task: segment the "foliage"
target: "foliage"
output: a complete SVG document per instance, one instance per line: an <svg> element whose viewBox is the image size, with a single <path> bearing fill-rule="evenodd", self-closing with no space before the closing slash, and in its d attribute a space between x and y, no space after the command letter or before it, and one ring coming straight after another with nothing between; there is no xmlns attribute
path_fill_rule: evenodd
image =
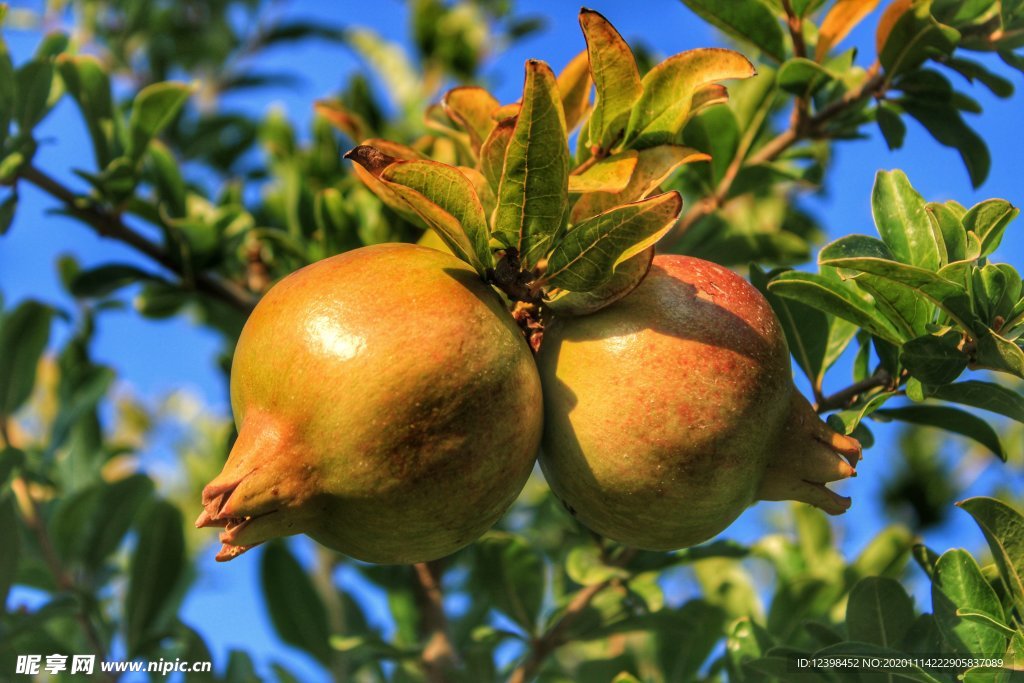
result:
<svg viewBox="0 0 1024 683"><path fill-rule="evenodd" d="M981 417L975 408L1024 424L1024 400L1013 378L1024 378L1024 299L1018 271L990 259L1018 210L1005 200L927 202L901 171L879 172L871 199L878 237L850 234L820 249L817 272L784 268L806 262L822 231L801 204L803 193L826 187L834 143L863 136L875 124L891 148L901 146L908 117L959 154L974 187L988 175L989 151L961 114L981 110L947 75L1010 98L1013 83L968 53L991 53L1023 72L1024 10L1016 0L895 0L879 12L873 61L863 67L841 41L880 4L876 1L758 0L682 3L735 40L735 49L694 49L653 64L635 54L606 18L588 9L579 15L586 48L557 74L539 60L527 61L521 101L503 105L484 88L488 50L512 44L543 26L502 0L410 1L411 53L363 28L283 21L259 1L160 2L81 0L73 3L75 29L44 34L34 55L17 64L0 41L0 235L16 220L20 188L33 184L89 230L135 249L149 265L112 261L84 270L70 257L57 264L75 310L31 300L0 307L0 597L0 671L11 672L18 653L120 653L145 659L211 660L200 626L183 623L179 612L206 547L184 521L230 442L226 426L208 422L191 429L172 477L162 477L137 462L159 418L135 402L112 399L116 371L89 356L97 318L123 306L126 291L139 315L157 320L187 314L222 335L226 360L250 307L273 282L305 264L368 243L437 238L509 297L534 307L521 318L530 334L537 315L585 314L627 294L645 275L654 246L750 269L781 319L795 360L833 426L870 444L868 422L894 421L964 436L1003 460L1020 451L1020 429ZM797 658L991 655L1009 669L1024 670L1024 520L1012 505L986 496L960 501L982 532L991 557L954 548L937 555L901 525L884 529L851 561L841 554L825 517L794 505L772 532L747 545L724 540L673 553L637 552L591 536L566 516L540 482L533 480L499 528L451 559L414 567L367 566L318 550L311 565L287 543L269 544L259 559L267 611L282 641L306 652L337 680L789 680ZM358 56L365 68L313 106L308 136L278 111L259 118L229 105L239 91L285 86L296 76L262 71L257 58L268 50L309 40L328 40ZM53 108L74 102L94 153L72 188L38 165L39 126ZM959 490L947 480L935 446L915 436L891 501L914 503L920 525L946 512ZM390 626L382 631L354 586L335 580L343 568L385 592ZM953 680L956 671L916 666L860 672L861 679ZM211 675L190 675L187 680L253 680L251 655L238 650ZM855 354L853 385L825 395L825 377L843 353ZM931 611L909 597L904 567L912 556L926 577ZM12 587L46 596L36 610L10 610ZM799 672L820 680L846 679L835 667ZM469 596L467 609L453 611L438 595ZM297 680L284 663L259 679ZM996 672L975 666L963 680L992 680ZM71 12L56 2L48 24L59 25Z"/></svg>

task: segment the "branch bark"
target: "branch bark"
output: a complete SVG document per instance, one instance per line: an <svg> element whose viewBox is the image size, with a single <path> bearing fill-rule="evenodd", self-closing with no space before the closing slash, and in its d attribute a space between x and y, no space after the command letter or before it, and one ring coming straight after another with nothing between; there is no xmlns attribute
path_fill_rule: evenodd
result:
<svg viewBox="0 0 1024 683"><path fill-rule="evenodd" d="M30 165L20 173L20 177L62 202L69 213L90 226L98 235L124 243L180 277L185 282L189 282L198 290L244 313L250 312L255 304L255 299L248 291L234 283L205 273L198 273L189 278L180 265L160 246L126 225L119 215L102 209L91 204L54 178L35 166Z"/></svg>
<svg viewBox="0 0 1024 683"><path fill-rule="evenodd" d="M450 680L450 675L458 665L457 655L448 633L448 625L443 603L443 593L441 586L442 567L439 561L414 564L414 571L416 582L414 586L416 598L420 613L420 633L425 643L421 656L421 664L428 681L432 683L445 683Z"/></svg>
<svg viewBox="0 0 1024 683"><path fill-rule="evenodd" d="M816 412L820 414L834 410L839 410L847 408L854 403L859 395L875 388L891 386L893 378L887 371L880 367L876 370L874 374L831 395L821 398L815 406Z"/></svg>

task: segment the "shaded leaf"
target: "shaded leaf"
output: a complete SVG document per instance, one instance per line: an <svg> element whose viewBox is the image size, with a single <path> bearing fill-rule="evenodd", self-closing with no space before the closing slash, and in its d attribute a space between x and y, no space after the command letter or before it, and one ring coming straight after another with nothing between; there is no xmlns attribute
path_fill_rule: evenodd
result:
<svg viewBox="0 0 1024 683"><path fill-rule="evenodd" d="M11 587L17 575L20 556L20 534L18 530L19 523L13 495L5 494L0 488L0 529L4 529L4 551L0 557L0 613L4 612L4 607L7 603L7 598ZM6 451L2 451L0 456L6 455ZM4 460L0 460L1 467Z"/></svg>
<svg viewBox="0 0 1024 683"><path fill-rule="evenodd" d="M606 282L610 277L615 266L652 246L676 223L683 201L678 193L670 192L616 208L581 223L568 232L551 252L544 278L550 285L571 291L588 291Z"/></svg>
<svg viewBox="0 0 1024 683"><path fill-rule="evenodd" d="M276 630L282 640L307 652L325 665L330 659L331 648L330 639L331 633L326 610L308 575L283 542L275 541L267 545L261 560L261 582L268 612Z"/></svg>
<svg viewBox="0 0 1024 683"><path fill-rule="evenodd" d="M535 631L545 589L543 560L537 551L523 537L503 532L491 532L483 537L474 547L477 558L474 567L477 573L477 580L496 608L521 626L529 634Z"/></svg>
<svg viewBox="0 0 1024 683"><path fill-rule="evenodd" d="M877 410L875 416L894 419L909 423L943 429L973 439L986 447L1001 459L1006 461L1006 454L999 439L999 435L988 422L968 412L948 406L928 405L910 405L901 407Z"/></svg>
<svg viewBox="0 0 1024 683"><path fill-rule="evenodd" d="M897 580L883 577L867 577L858 582L851 591L847 605L846 620L850 640L867 642L886 647L898 648L901 642L914 621L914 613L912 600Z"/></svg>
<svg viewBox="0 0 1024 683"><path fill-rule="evenodd" d="M70 283L70 291L74 296L84 298L98 298L106 296L124 287L142 281L159 281L156 276L137 267L125 264L110 264L79 272Z"/></svg>
<svg viewBox="0 0 1024 683"><path fill-rule="evenodd" d="M733 0L724 3L713 0L681 0L684 4L701 17L718 28L742 40L752 44L777 62L782 62L785 56L784 36L781 26L769 8L758 0Z"/></svg>
<svg viewBox="0 0 1024 683"><path fill-rule="evenodd" d="M925 383L935 385L952 383L968 366L968 356L961 350L962 334L950 332L940 336L927 335L910 340L903 345L900 351L900 361L914 377Z"/></svg>
<svg viewBox="0 0 1024 683"><path fill-rule="evenodd" d="M142 89L136 96L133 103L128 126L128 138L126 152L129 157L136 161L142 158L150 141L173 120L192 92L192 87L183 83L171 82L163 82L150 85Z"/></svg>
<svg viewBox="0 0 1024 683"><path fill-rule="evenodd" d="M964 609L988 615L998 621L1003 619L1002 607L995 592L986 580L973 557L966 550L954 549L943 554L936 563L932 584L932 604L936 622L944 638L954 653L965 656L976 654L995 655L1005 652L1006 640L1004 635L972 620L959 616L958 611Z"/></svg>
<svg viewBox="0 0 1024 683"><path fill-rule="evenodd" d="M50 335L51 322L54 312L52 308L35 301L27 300L0 318L0 416L9 416L27 400L35 383L36 369L40 358L47 345Z"/></svg>
<svg viewBox="0 0 1024 683"><path fill-rule="evenodd" d="M1024 397L1011 389L998 384L976 380L969 380L937 387L928 387L927 396L934 398L945 400L986 410L1000 414L1020 422L1024 422Z"/></svg>
<svg viewBox="0 0 1024 683"><path fill-rule="evenodd" d="M907 98L901 101L901 105L906 112L924 126L936 141L943 145L957 150L967 170L973 187L978 188L987 178L991 164L991 158L985 141L964 122L959 112L952 105L932 100L920 100Z"/></svg>
<svg viewBox="0 0 1024 683"><path fill-rule="evenodd" d="M124 627L128 655L133 658L146 651L164 636L173 622L177 608L180 586L185 574L186 562L182 517L177 508L166 501L159 500L153 502L138 520L138 540L131 564L124 610Z"/></svg>
<svg viewBox="0 0 1024 683"><path fill-rule="evenodd" d="M638 286L649 272L655 253L654 246L620 263L615 267L611 277L602 284L589 291L583 292L563 292L545 304L557 315L576 316L593 313L611 304L625 296Z"/></svg>
<svg viewBox="0 0 1024 683"><path fill-rule="evenodd" d="M947 261L951 263L965 259L967 254L967 235L961 219L954 210L945 204L935 203L929 203L926 208L942 238L947 256Z"/></svg>
<svg viewBox="0 0 1024 683"><path fill-rule="evenodd" d="M953 50L960 36L959 32L952 28L941 24L930 14L931 2L921 2L911 3L907 0L889 5L878 25L877 37L879 60L889 78L899 73L912 70L936 53L947 54Z"/></svg>

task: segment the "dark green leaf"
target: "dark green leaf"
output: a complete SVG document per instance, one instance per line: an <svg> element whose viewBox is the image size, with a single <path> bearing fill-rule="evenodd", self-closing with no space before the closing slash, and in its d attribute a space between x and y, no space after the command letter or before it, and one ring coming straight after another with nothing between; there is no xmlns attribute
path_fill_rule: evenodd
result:
<svg viewBox="0 0 1024 683"><path fill-rule="evenodd" d="M546 255L553 237L561 228L566 214L569 164L566 128L556 81L549 67L541 61L531 60L527 62L521 110L506 151L503 171L497 194L497 205L493 215L492 235L507 247L516 249L524 266L530 268Z"/></svg>
<svg viewBox="0 0 1024 683"><path fill-rule="evenodd" d="M776 74L776 80L780 88L785 91L798 96L802 96L813 92L830 81L836 79L836 75L820 63L806 58L795 57L784 62Z"/></svg>
<svg viewBox="0 0 1024 683"><path fill-rule="evenodd" d="M115 119L111 93L111 84L105 69L96 57L89 55L61 55L56 61L66 88L79 106L90 135L98 168L105 168L119 153L117 147L118 139L115 134L119 119Z"/></svg>
<svg viewBox="0 0 1024 683"><path fill-rule="evenodd" d="M956 549L944 553L936 564L932 584L932 605L937 624L944 638L954 653L963 656L971 656L979 653L986 656L1003 654L1006 646L1006 637L998 632L976 622L958 615L958 611L965 610L985 614L999 622L1004 618L998 596L986 580L973 557L966 550Z"/></svg>
<svg viewBox="0 0 1024 683"><path fill-rule="evenodd" d="M1010 97L1015 90L1012 82L990 71L980 63L960 57L951 57L945 61L944 65L956 71L962 75L970 82L979 81L998 97L1005 98Z"/></svg>
<svg viewBox="0 0 1024 683"><path fill-rule="evenodd" d="M1024 380L1024 352L1018 344L1005 338L991 330L985 330L977 337L977 350L975 359L978 366L1012 374Z"/></svg>
<svg viewBox="0 0 1024 683"><path fill-rule="evenodd" d="M869 577L861 580L851 590L846 613L847 626L850 640L867 642L886 647L897 648L914 621L914 613L912 601L899 582L891 578L877 577Z"/></svg>
<svg viewBox="0 0 1024 683"><path fill-rule="evenodd" d="M29 300L24 302L4 316L0 328L0 416L10 416L29 398L35 381L37 365L49 339L53 309L38 302Z"/></svg>
<svg viewBox="0 0 1024 683"><path fill-rule="evenodd" d="M881 407L886 401L894 396L895 392L882 392L852 408L829 415L827 422L835 430L848 435L854 431L863 419Z"/></svg>
<svg viewBox="0 0 1024 683"><path fill-rule="evenodd" d="M634 105L643 93L639 72L632 51L615 28L598 12L584 8L580 11L579 19L587 44L591 74L596 87L596 99L585 133L585 140L588 148L595 147L609 151L621 138Z"/></svg>
<svg viewBox="0 0 1024 683"><path fill-rule="evenodd" d="M877 410L876 416L898 420L914 424L939 428L973 439L985 446L1001 459L1006 461L1006 455L997 433L988 422L968 412L948 406L924 405L910 405L901 407Z"/></svg>
<svg viewBox="0 0 1024 683"><path fill-rule="evenodd" d="M550 285L571 291L582 292L589 291L601 285L611 277L615 266L653 246L676 222L682 203L680 195L674 191L616 208L587 220L572 228L552 250L544 277Z"/></svg>
<svg viewBox="0 0 1024 683"><path fill-rule="evenodd" d="M1024 422L1024 398L1017 392L1009 388L993 383L976 380L969 380L953 384L936 387L930 387L927 391L927 396L962 404L998 413L1020 422Z"/></svg>
<svg viewBox="0 0 1024 683"><path fill-rule="evenodd" d="M141 281L155 281L160 280L156 276L142 269L126 264L109 264L92 269L80 272L72 279L70 290L74 296L82 298L100 298L111 294L119 289Z"/></svg>
<svg viewBox="0 0 1024 683"><path fill-rule="evenodd" d="M725 3L712 0L682 0L684 4L701 17L713 25L739 39L752 44L777 62L783 62L786 52L784 36L780 23L769 8L759 0L733 0Z"/></svg>
<svg viewBox="0 0 1024 683"><path fill-rule="evenodd" d="M968 358L961 349L962 335L952 331L940 336L928 335L909 340L901 348L900 361L911 374L922 382L933 385L948 384L954 381L967 368Z"/></svg>
<svg viewBox="0 0 1024 683"><path fill-rule="evenodd" d="M17 97L14 112L14 119L22 133L29 133L46 113L54 75L53 63L48 60L33 60L26 63L17 71L16 80L16 87Z"/></svg>
<svg viewBox="0 0 1024 683"><path fill-rule="evenodd" d="M0 614L3 614L9 591L17 575L20 553L20 534L18 529L19 523L13 495L9 495L0 488L0 529L4 529L4 551L0 557ZM3 451L0 456L5 455L7 451ZM0 459L1 466L4 460Z"/></svg>
<svg viewBox="0 0 1024 683"><path fill-rule="evenodd" d="M6 234L12 224L17 206L18 196L16 192L11 192L0 204L0 236Z"/></svg>
<svg viewBox="0 0 1024 683"><path fill-rule="evenodd" d="M284 641L307 652L324 664L330 661L331 651L330 640L331 633L326 610L309 577L282 540L267 544L261 562L261 582L269 614L277 632Z"/></svg>
<svg viewBox="0 0 1024 683"><path fill-rule="evenodd" d="M883 102L876 108L876 121L889 149L894 150L902 148L906 132L906 126L895 107L887 102Z"/></svg>
<svg viewBox="0 0 1024 683"><path fill-rule="evenodd" d="M1019 512L997 499L985 497L975 497L956 503L970 514L983 532L1008 593L1017 607L1019 613L1024 607L1024 518Z"/></svg>
<svg viewBox="0 0 1024 683"><path fill-rule="evenodd" d="M880 170L876 176L872 194L872 213L876 227L884 242L891 250L896 260L936 272L941 265L940 254L932 224L925 209L925 201L911 185L905 173L899 170L889 172Z"/></svg>
<svg viewBox="0 0 1024 683"><path fill-rule="evenodd" d="M968 172L973 187L978 188L986 179L991 165L991 158L985 141L965 123L956 108L949 104L927 100L907 98L901 101L901 105L906 112L924 126L937 142L958 151Z"/></svg>
<svg viewBox="0 0 1024 683"><path fill-rule="evenodd" d="M169 502L160 500L153 502L138 520L138 540L131 564L124 610L124 627L128 656L134 657L146 652L166 635L174 620L186 569L186 559L182 517L177 508Z"/></svg>
<svg viewBox="0 0 1024 683"><path fill-rule="evenodd" d="M474 547L477 558L475 569L477 573L476 580L495 607L521 626L528 633L534 633L544 596L545 584L545 572L542 558L526 539L516 535L502 532L492 532L482 538Z"/></svg>
<svg viewBox="0 0 1024 683"><path fill-rule="evenodd" d="M901 73L913 70L931 56L938 54L948 54L953 50L960 36L958 31L948 26L940 24L930 13L931 2L920 2L914 4L898 18L886 37L879 53L879 60L889 78Z"/></svg>

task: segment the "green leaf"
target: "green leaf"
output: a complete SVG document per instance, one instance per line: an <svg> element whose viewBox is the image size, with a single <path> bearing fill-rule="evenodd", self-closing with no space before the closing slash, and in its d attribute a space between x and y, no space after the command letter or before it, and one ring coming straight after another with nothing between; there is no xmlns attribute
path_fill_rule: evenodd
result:
<svg viewBox="0 0 1024 683"><path fill-rule="evenodd" d="M331 658L330 628L325 607L309 577L283 541L275 541L267 544L261 560L261 581L268 611L275 629L282 640L307 652L322 663L327 664Z"/></svg>
<svg viewBox="0 0 1024 683"><path fill-rule="evenodd" d="M26 63L17 70L15 83L17 96L15 103L13 119L18 124L20 133L28 134L45 115L48 109L48 103L53 83L54 69L52 62L48 60L33 60Z"/></svg>
<svg viewBox="0 0 1024 683"><path fill-rule="evenodd" d="M957 150L967 170L973 187L980 187L987 177L991 166L991 157L985 141L964 122L958 110L950 104L929 100L906 98L899 101L904 110L927 130L938 143Z"/></svg>
<svg viewBox="0 0 1024 683"><path fill-rule="evenodd" d="M913 537L908 529L900 525L892 525L877 533L849 566L848 574L852 574L853 578L863 578L877 576L887 576L893 578L900 578L913 544Z"/></svg>
<svg viewBox="0 0 1024 683"><path fill-rule="evenodd" d="M602 559L600 550L595 545L580 545L570 551L565 560L565 570L571 580L581 585L587 586L601 583L616 578L629 578L629 572L621 567L608 566Z"/></svg>
<svg viewBox="0 0 1024 683"><path fill-rule="evenodd" d="M985 257L991 254L998 248L1008 224L1014 220L1019 213L1019 209L1005 200L999 199L990 199L981 202L972 207L963 217L962 222L965 229L976 234L980 238L982 246L980 256Z"/></svg>
<svg viewBox="0 0 1024 683"><path fill-rule="evenodd" d="M619 193L626 189L637 165L638 153L634 150L628 150L601 160L579 174L570 174L568 180L568 188L570 193L602 192L613 193Z"/></svg>
<svg viewBox="0 0 1024 683"><path fill-rule="evenodd" d="M632 51L615 28L598 12L585 8L580 11L579 21L587 43L591 74L596 87L596 97L586 133L586 147L597 147L602 150L609 150L619 142L624 132L632 109L643 93L640 76Z"/></svg>
<svg viewBox="0 0 1024 683"><path fill-rule="evenodd" d="M832 80L837 80L837 75L821 64L806 58L796 57L785 61L776 73L776 82L781 89L791 94L802 96L813 92Z"/></svg>
<svg viewBox="0 0 1024 683"><path fill-rule="evenodd" d="M474 568L477 573L476 580L497 609L517 623L529 634L534 634L544 597L545 585L545 571L542 557L525 538L505 532L490 532L474 545L477 558Z"/></svg>
<svg viewBox="0 0 1024 683"><path fill-rule="evenodd" d="M965 260L967 253L967 235L961 219L957 212L946 204L936 203L929 203L925 207L942 238L949 263Z"/></svg>
<svg viewBox="0 0 1024 683"><path fill-rule="evenodd" d="M516 248L524 268L530 268L546 255L552 238L561 228L566 213L569 163L565 123L555 77L548 66L541 61L529 60L526 66L526 77L520 113L507 148L500 184L496 194L497 205L493 215L493 236L509 248Z"/></svg>
<svg viewBox="0 0 1024 683"><path fill-rule="evenodd" d="M157 276L134 266L123 264L110 264L92 269L79 272L71 282L70 290L73 295L80 298L100 298L108 295L124 287L143 281L160 281Z"/></svg>
<svg viewBox="0 0 1024 683"><path fill-rule="evenodd" d="M932 224L926 211L926 203L919 193L914 189L903 171L896 170L891 172L881 171L877 173L872 193L872 212L876 228L887 246L892 250L896 260L936 272L941 265L940 254Z"/></svg>
<svg viewBox="0 0 1024 683"><path fill-rule="evenodd" d="M952 28L941 24L931 15L931 1L927 0L923 2L916 2L896 20L879 51L879 60L889 79L900 73L913 70L934 54L948 54L952 52L960 37L959 32Z"/></svg>
<svg viewBox="0 0 1024 683"><path fill-rule="evenodd" d="M1019 613L1024 607L1024 518L1019 512L997 499L985 497L975 497L957 503L957 505L968 512L982 530L1009 595L1017 607Z"/></svg>
<svg viewBox="0 0 1024 683"><path fill-rule="evenodd" d="M186 559L182 517L177 508L169 502L159 500L153 502L138 520L138 539L131 563L124 609L124 627L128 656L133 658L146 652L165 636L175 620L178 598L186 570Z"/></svg>
<svg viewBox="0 0 1024 683"><path fill-rule="evenodd" d="M780 24L769 7L758 0L732 0L728 2L719 2L715 0L681 0L684 4L702 18L718 28L735 37L752 44L777 62L783 62L786 52L784 35Z"/></svg>
<svg viewBox="0 0 1024 683"><path fill-rule="evenodd" d="M994 412L1024 423L1024 398L1018 392L998 384L976 380L969 380L948 385L928 388L927 393L928 397L949 401Z"/></svg>
<svg viewBox="0 0 1024 683"><path fill-rule="evenodd" d="M851 591L847 605L846 620L850 640L866 642L886 647L897 648L911 626L915 618L912 600L897 580L883 577L868 577L859 581Z"/></svg>
<svg viewBox="0 0 1024 683"><path fill-rule="evenodd" d="M968 365L968 356L961 350L962 334L952 331L940 336L927 335L910 340L903 345L900 351L900 361L914 377L927 384L937 385L950 383L956 380Z"/></svg>
<svg viewBox="0 0 1024 683"><path fill-rule="evenodd" d="M896 649L855 641L847 641L823 648L813 653L810 657L829 659L849 659L851 667L867 658L878 662L882 666L872 667L856 667L858 672L868 673L873 672L889 674L891 678L901 681L915 681L921 683L944 683L945 679L936 678L917 665L903 666L903 662L908 658L906 653ZM892 662L893 666L887 667L883 665L888 662ZM838 669L846 667L834 667Z"/></svg>
<svg viewBox="0 0 1024 683"><path fill-rule="evenodd" d="M958 611L965 610L982 613L1002 622L1004 616L998 597L974 559L965 549L956 549L945 552L938 560L932 580L932 605L937 624L945 640L956 655L969 656L979 654L986 656L1003 654L1006 647L1006 637L998 632L976 622L958 615Z"/></svg>
<svg viewBox="0 0 1024 683"><path fill-rule="evenodd" d="M657 65L642 78L643 93L632 109L626 130L624 144L637 149L641 149L679 142L680 134L690 114L693 95L701 87L724 80L748 78L756 74L752 64L742 55L734 51L720 48L708 48L691 50L672 56Z"/></svg>
<svg viewBox="0 0 1024 683"><path fill-rule="evenodd" d="M819 253L819 262L823 263L832 260L846 258L878 258L890 260L894 260L894 254L885 243L875 238L864 235L853 234L842 237L824 246Z"/></svg>
<svg viewBox="0 0 1024 683"><path fill-rule="evenodd" d="M557 80L562 101L563 110L566 120L567 131L573 131L586 114L590 104L590 93L593 83L590 71L590 64L588 51L584 50L574 57L569 63L559 74Z"/></svg>
<svg viewBox="0 0 1024 683"><path fill-rule="evenodd" d="M613 209L581 223L568 232L551 252L544 278L550 285L571 291L589 291L610 279L615 266L654 245L676 222L683 201L677 192L670 192Z"/></svg>
<svg viewBox="0 0 1024 683"><path fill-rule="evenodd" d="M0 321L0 416L11 416L29 397L35 382L37 364L49 340L53 309L36 301L28 300L6 314Z"/></svg>
<svg viewBox="0 0 1024 683"><path fill-rule="evenodd" d="M654 246L618 264L610 278L602 284L587 292L565 292L548 301L546 305L557 315L576 316L593 313L611 304L625 296L639 285L649 272L655 253Z"/></svg>
<svg viewBox="0 0 1024 683"><path fill-rule="evenodd" d="M769 649L774 644L772 636L764 628L748 617L742 617L736 621L728 632L726 643L726 665L730 675L730 680L741 681L756 681L761 680L761 676L748 678L745 673L745 665L749 662L760 659Z"/></svg>
<svg viewBox="0 0 1024 683"><path fill-rule="evenodd" d="M897 420L913 424L938 428L973 439L986 447L1004 461L1007 457L998 434L988 422L968 412L949 406L927 405L910 405L901 407L877 410L875 416Z"/></svg>
<svg viewBox="0 0 1024 683"><path fill-rule="evenodd" d="M1024 351L1015 343L989 329L978 335L975 359L978 366L1012 374L1024 380Z"/></svg>
<svg viewBox="0 0 1024 683"><path fill-rule="evenodd" d="M944 311L966 330L973 330L976 326L969 295L964 287L946 278L941 274L913 266L878 258L841 258L822 261L822 265L860 271L876 275L925 298L931 301Z"/></svg>
<svg viewBox="0 0 1024 683"><path fill-rule="evenodd" d="M66 88L78 105L86 124L94 150L96 163L99 168L105 168L118 154L116 129L118 123L114 116L110 81L105 69L96 57L89 55L64 55L57 57L57 65Z"/></svg>
<svg viewBox="0 0 1024 683"><path fill-rule="evenodd" d="M996 96L1002 98L1010 97L1014 91L1014 86L1012 82L990 71L980 63L960 57L951 57L945 61L944 65L958 72L972 83L976 80L982 83Z"/></svg>
<svg viewBox="0 0 1024 683"><path fill-rule="evenodd" d="M7 603L8 593L17 576L20 556L20 540L19 523L13 495L6 494L0 488L0 528L5 530L4 551L0 557L0 613L5 612L4 607ZM4 461L0 460L0 465Z"/></svg>
<svg viewBox="0 0 1024 683"><path fill-rule="evenodd" d="M18 194L12 191L0 204L0 236L6 234L13 222L18 200Z"/></svg>
<svg viewBox="0 0 1024 683"><path fill-rule="evenodd" d="M858 406L829 415L827 422L832 428L841 433L848 435L852 433L864 418L870 415L882 406L886 401L894 396L896 392L882 392L872 397Z"/></svg>
<svg viewBox="0 0 1024 683"><path fill-rule="evenodd" d="M360 145L344 155L357 163L368 174L362 177L371 189L390 205L404 206L434 230L454 254L483 274L493 262L488 244L487 225L482 205L471 180L456 168L432 161L397 159L372 146Z"/></svg>
<svg viewBox="0 0 1024 683"><path fill-rule="evenodd" d="M134 161L139 161L145 153L149 142L174 119L194 89L187 84L175 82L163 82L149 85L142 89L134 99L128 125L128 138L126 146L126 154Z"/></svg>
<svg viewBox="0 0 1024 683"><path fill-rule="evenodd" d="M790 271L781 274L769 284L769 291L781 297L798 301L812 307L853 323L875 335L897 345L902 342L902 335L896 330L888 319L881 315L878 309L844 283L836 281L819 274Z"/></svg>
<svg viewBox="0 0 1024 683"><path fill-rule="evenodd" d="M891 150L896 150L902 148L906 133L906 125L900 116L899 112L892 104L882 101L875 111L876 121L888 147Z"/></svg>
<svg viewBox="0 0 1024 683"><path fill-rule="evenodd" d="M479 167L487 181L492 193L496 195L499 189L509 142L515 130L517 117L510 117L500 121L481 146Z"/></svg>

